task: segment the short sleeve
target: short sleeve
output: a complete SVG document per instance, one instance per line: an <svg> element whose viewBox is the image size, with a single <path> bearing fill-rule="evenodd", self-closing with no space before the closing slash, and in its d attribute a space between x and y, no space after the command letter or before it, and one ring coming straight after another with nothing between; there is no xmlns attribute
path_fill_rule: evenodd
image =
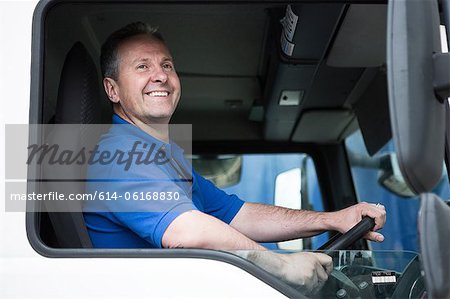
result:
<svg viewBox="0 0 450 299"><path fill-rule="evenodd" d="M228 224L230 223L239 211L244 203L244 201L234 194L230 195L226 193L217 187L211 182L198 174L194 170L194 181L195 179L194 193L198 187L200 193L198 198L194 196L194 202L199 208L201 211L217 218ZM197 205L197 200L201 202Z"/></svg>
<svg viewBox="0 0 450 299"><path fill-rule="evenodd" d="M128 229L151 244L154 248L162 248L161 241L167 228L177 216L185 212L196 209L194 205L189 191L181 183L172 178L162 169L155 166L135 167L128 172L125 179L120 165L93 166L89 169L88 180L86 189L88 193L97 195L97 201L85 203L83 212L94 213L112 213L111 217L107 217L113 222ZM115 179L119 176L116 172L120 172L121 179ZM106 195L111 200L104 200ZM103 200L99 200L101 193Z"/></svg>

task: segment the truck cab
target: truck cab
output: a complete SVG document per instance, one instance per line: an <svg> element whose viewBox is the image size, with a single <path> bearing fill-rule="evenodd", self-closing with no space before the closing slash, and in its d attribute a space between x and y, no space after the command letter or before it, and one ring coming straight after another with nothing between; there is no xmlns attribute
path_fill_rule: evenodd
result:
<svg viewBox="0 0 450 299"><path fill-rule="evenodd" d="M187 157L196 171L230 194L235 194L246 201L316 211L335 211L363 201L385 205L388 220L382 231L386 238L383 243L372 243L359 237L337 251L320 247L335 237L336 232L328 232L309 238L261 245L276 252L325 251L333 258L334 269L326 285L311 297L318 298L423 298L436 294L445 294L445 287L430 285L423 260L425 241L417 232L418 226L425 230L432 224L418 217L421 206L435 198L450 199L448 167L445 163L445 137L448 132L448 99L439 100L444 88L432 92L425 103L418 94L429 86L417 84L417 100L402 102L402 93L415 98L404 78L398 74L423 71L423 83L441 77L421 64L406 63L409 69L396 64L414 43L402 40L396 14L403 9L385 1L166 1L76 1L44 0L37 3L3 4L13 16L23 9L27 35L14 34L31 50L17 77L2 76L11 87L5 86L12 98L20 84L30 95L19 94L20 109L13 103L7 103L11 116L5 115L5 209L2 213L1 278L0 296L5 298L92 297L96 298L135 297L286 297L305 298L305 294L242 257L223 251L196 249L93 249L83 219L81 199L63 204L30 198L30 194L84 193L85 168L71 168L67 177L38 163L28 163L30 144L48 144L53 138L78 149L93 141L111 125L112 109L103 89L99 60L101 44L111 32L130 22L142 21L158 26L173 55L182 86L181 101L172 119L173 126L183 126ZM421 10L425 11L423 31L417 33L433 46L422 50L429 56L446 53L445 6L430 0L430 4L405 13L407 22ZM446 63L447 61L412 55L418 61ZM447 244L438 236L440 250ZM27 281L28 287L18 286L19 281ZM12 67L15 58L5 63Z"/></svg>

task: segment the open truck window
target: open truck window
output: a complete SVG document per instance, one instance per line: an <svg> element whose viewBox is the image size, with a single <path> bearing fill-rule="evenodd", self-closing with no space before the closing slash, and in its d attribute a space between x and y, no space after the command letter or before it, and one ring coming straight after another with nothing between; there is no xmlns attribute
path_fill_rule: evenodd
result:
<svg viewBox="0 0 450 299"><path fill-rule="evenodd" d="M345 173L342 146L335 144L354 129L354 119L347 109L340 108L325 112L341 123L339 127L328 132L312 122L319 108L310 110L304 123L295 125L309 90L313 94L323 89L320 85L310 88L316 71L348 7L343 4L305 5L291 6L287 3L214 4L182 2L175 4L164 4L152 1L97 3L50 1L42 1L36 9L33 24L32 93L30 105L30 124L37 125L39 134L31 136L31 144L38 144L53 134L52 127L64 124L85 127L81 134L59 133L64 140L81 148L88 135L94 132L90 125L102 126L94 136L99 136L106 131L111 122L111 105L103 89L99 58L101 45L110 33L125 24L135 21L145 21L158 27L172 53L183 89L180 105L173 118L173 124L192 124L192 154L194 167L198 167L196 157L220 157L224 155L238 155L242 157L242 170L244 175L252 163L260 167L272 181L256 184L251 172L224 189L231 193L253 188L255 193L249 200L307 209L329 210L349 205L354 197L350 185L334 186L330 182L325 184L328 202L322 202L320 179L313 164L322 159L322 177L328 169L337 169ZM33 247L42 255L53 257L200 257L224 260L246 269L287 294L295 294L291 289L245 260L220 252L190 249L168 250L94 249L85 230L82 211L50 211L41 201L28 204L27 224L28 236ZM58 172L37 165L29 169L28 192L54 192L54 188L82 192L85 181L84 169L80 170L73 186L62 177L55 177ZM306 40L315 41L305 48L286 49L287 43L280 40L288 25L279 22L301 12L315 30L309 33L305 30L290 38L291 42L307 45ZM296 245L266 244L269 248L295 250L319 247L310 240ZM292 189L293 185L298 186L298 192L286 203L286 186ZM333 190L346 194L344 202L333 203ZM362 69L349 72L342 68L350 81L358 77ZM327 16L318 27L313 25L323 13ZM323 65L323 72L329 77L331 69ZM350 92L352 86L345 79L344 88ZM321 238L326 241L329 234L324 234ZM319 93L314 98L323 98Z"/></svg>

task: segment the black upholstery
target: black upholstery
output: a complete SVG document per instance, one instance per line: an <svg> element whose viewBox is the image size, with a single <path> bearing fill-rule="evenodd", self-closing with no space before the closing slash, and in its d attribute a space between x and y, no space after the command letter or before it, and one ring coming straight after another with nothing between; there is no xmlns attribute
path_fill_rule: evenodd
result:
<svg viewBox="0 0 450 299"><path fill-rule="evenodd" d="M428 294L428 298L450 298L450 252L448 249L450 245L450 207L446 205L444 201L434 194L422 194L418 225L420 244L422 263L425 276L425 281Z"/></svg>
<svg viewBox="0 0 450 299"><path fill-rule="evenodd" d="M57 104L56 108L55 123L60 124L98 124L101 116L98 100L99 102L98 74L94 62L85 48L80 42L76 42L66 56L59 86Z"/></svg>
<svg viewBox="0 0 450 299"><path fill-rule="evenodd" d="M59 143L63 142L69 148L76 148L86 143L88 138L92 138L89 127L83 126L68 129L60 124L92 124L99 123L101 115L100 111L99 98L98 77L95 64L86 49L81 43L77 42L68 53L64 63L59 86L55 118L55 127L51 137ZM57 244L63 248L87 248L92 246L84 221L81 203L71 202L69 207L63 203L52 203L48 215L54 230ZM73 182L64 182L64 187L58 182L47 182L44 187L50 190L56 190L64 188L67 192L80 194L84 192L84 188L85 168L74 166L70 168L51 170L53 175L59 172L63 178L74 178ZM70 208L70 212L54 212L65 208Z"/></svg>

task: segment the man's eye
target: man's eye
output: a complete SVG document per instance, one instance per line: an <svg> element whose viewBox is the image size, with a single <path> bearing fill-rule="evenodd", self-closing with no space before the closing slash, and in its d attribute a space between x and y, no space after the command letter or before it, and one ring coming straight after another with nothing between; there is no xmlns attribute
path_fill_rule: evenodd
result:
<svg viewBox="0 0 450 299"><path fill-rule="evenodd" d="M147 66L144 64L140 65L139 66L138 64L137 69L147 69Z"/></svg>
<svg viewBox="0 0 450 299"><path fill-rule="evenodd" d="M167 63L165 64L163 64L163 68L166 70L172 70L173 68L173 66L171 64Z"/></svg>

